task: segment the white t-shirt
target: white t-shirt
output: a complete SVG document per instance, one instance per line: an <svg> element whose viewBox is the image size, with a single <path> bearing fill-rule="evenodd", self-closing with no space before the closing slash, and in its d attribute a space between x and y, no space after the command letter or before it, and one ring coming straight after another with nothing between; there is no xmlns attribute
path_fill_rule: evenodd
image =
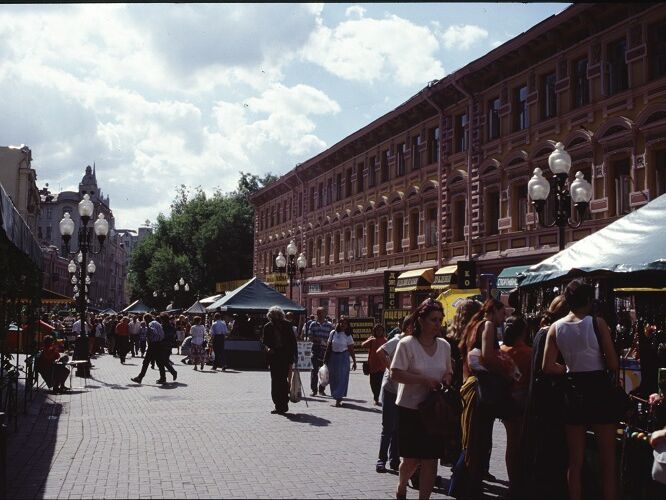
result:
<svg viewBox="0 0 666 500"><path fill-rule="evenodd" d="M417 338L410 335L400 340L392 361L391 369L397 369L416 374L424 375L432 379L442 380L445 374L452 372L450 346L444 338L436 338L437 349L432 356L428 355ZM399 383L396 404L405 408L418 409L418 404L425 400L430 390L425 384L409 384Z"/></svg>
<svg viewBox="0 0 666 500"><path fill-rule="evenodd" d="M348 335L344 332L339 332L334 330L330 333L328 341L332 343L333 352L343 352L348 350L348 346L353 345L354 343L352 336Z"/></svg>
<svg viewBox="0 0 666 500"><path fill-rule="evenodd" d="M393 337L380 347L379 350L383 350L389 356L389 360L392 360L396 349L399 342L402 338L402 334ZM390 377L390 370L385 370L385 371L382 383L382 389L390 392L396 394L398 390L398 383L394 382Z"/></svg>
<svg viewBox="0 0 666 500"><path fill-rule="evenodd" d="M204 325L198 324L200 325L193 325L190 329L191 343L199 346L203 344L205 335L205 329Z"/></svg>

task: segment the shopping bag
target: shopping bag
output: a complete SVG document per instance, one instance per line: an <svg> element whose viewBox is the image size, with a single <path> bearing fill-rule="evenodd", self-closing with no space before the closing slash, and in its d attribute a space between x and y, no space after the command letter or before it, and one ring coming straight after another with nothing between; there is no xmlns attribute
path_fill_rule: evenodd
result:
<svg viewBox="0 0 666 500"><path fill-rule="evenodd" d="M324 364L320 368L318 372L318 378L319 386L324 387L329 384L329 371L328 366Z"/></svg>
<svg viewBox="0 0 666 500"><path fill-rule="evenodd" d="M290 386L289 399L292 403L296 403L301 401L302 395L302 385L299 370L294 369L291 375Z"/></svg>

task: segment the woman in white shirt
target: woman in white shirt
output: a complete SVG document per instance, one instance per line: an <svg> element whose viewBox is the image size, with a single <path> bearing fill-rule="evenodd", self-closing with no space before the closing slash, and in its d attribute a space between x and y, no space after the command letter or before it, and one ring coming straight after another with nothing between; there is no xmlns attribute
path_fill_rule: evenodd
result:
<svg viewBox="0 0 666 500"><path fill-rule="evenodd" d="M349 383L350 357L353 360L352 369L356 371L356 362L354 350L354 342L351 334L349 321L347 317L342 314L335 329L330 334L328 339L327 352L325 356L329 370L329 381L331 388L331 395L336 401L336 407L342 406L342 399L346 397Z"/></svg>
<svg viewBox="0 0 666 500"><path fill-rule="evenodd" d="M570 500L582 499L582 470L586 438L586 428L591 427L597 439L601 469L602 492L604 500L614 500L617 496L616 452L615 447L617 423L620 417L609 404L613 388L605 370L609 370L614 376L616 384L619 364L608 325L602 318L591 315L594 290L591 285L573 280L564 290L565 300L571 311L568 315L552 324L547 334L542 370L548 375L566 375L564 413L569 461L567 477ZM557 361L561 353L564 365Z"/></svg>
<svg viewBox="0 0 666 500"><path fill-rule="evenodd" d="M399 482L395 498L406 498L407 482L420 464L419 483L419 499L429 499L436 479L437 459L441 457L443 452L442 438L428 433L422 424L418 409L419 404L425 400L431 391L451 382L452 369L450 347L447 341L439 337L443 318L443 309L441 303L433 299L426 299L417 309L413 315L414 321L413 334L400 340L391 364L390 378L399 383L396 404L398 408L398 454L403 458L399 471Z"/></svg>
<svg viewBox="0 0 666 500"><path fill-rule="evenodd" d="M190 353L189 358L194 362L194 370L197 370L197 365L200 365L200 369L204 370L204 350L203 346L205 338L205 327L201 323L201 317L197 316L193 318L193 324L190 330L191 339L190 348Z"/></svg>

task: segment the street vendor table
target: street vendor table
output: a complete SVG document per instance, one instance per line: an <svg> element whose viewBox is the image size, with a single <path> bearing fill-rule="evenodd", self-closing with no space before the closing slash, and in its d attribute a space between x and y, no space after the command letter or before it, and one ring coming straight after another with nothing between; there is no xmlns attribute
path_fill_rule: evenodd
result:
<svg viewBox="0 0 666 500"><path fill-rule="evenodd" d="M75 368L84 367L85 365L89 365L89 361L85 360L72 360L67 363L68 366L70 366L70 389L78 389L87 388L87 376L84 375L84 387L75 387L77 388L72 387L72 381L73 373ZM86 374L88 370L84 370L84 374Z"/></svg>

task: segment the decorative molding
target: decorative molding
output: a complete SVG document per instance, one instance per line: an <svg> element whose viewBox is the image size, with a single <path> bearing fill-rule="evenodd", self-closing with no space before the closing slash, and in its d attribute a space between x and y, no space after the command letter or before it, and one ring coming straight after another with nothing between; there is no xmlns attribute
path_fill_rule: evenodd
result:
<svg viewBox="0 0 666 500"><path fill-rule="evenodd" d="M591 200L590 205L590 213L599 213L604 212L608 210L608 198L597 199Z"/></svg>

